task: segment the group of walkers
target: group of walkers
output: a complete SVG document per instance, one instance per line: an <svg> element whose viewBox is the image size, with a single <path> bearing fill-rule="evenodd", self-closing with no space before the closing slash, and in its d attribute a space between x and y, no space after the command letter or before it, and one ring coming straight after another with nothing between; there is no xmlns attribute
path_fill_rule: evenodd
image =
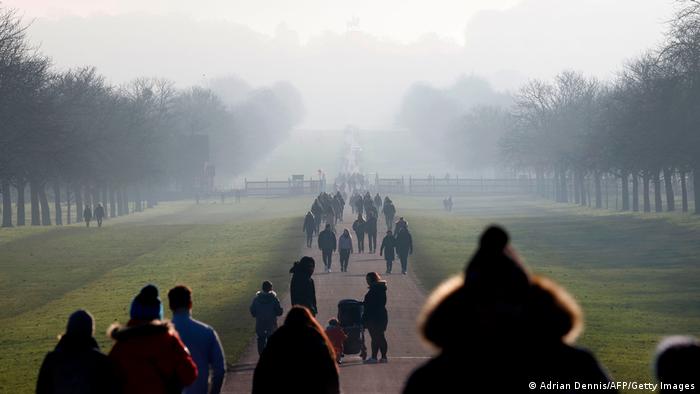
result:
<svg viewBox="0 0 700 394"><path fill-rule="evenodd" d="M90 227L90 224L93 219L94 218L98 225L98 228L102 226L103 219L105 218L105 210L102 204L98 203L94 209L94 213L89 204L84 207L83 214L83 218L87 227Z"/></svg>

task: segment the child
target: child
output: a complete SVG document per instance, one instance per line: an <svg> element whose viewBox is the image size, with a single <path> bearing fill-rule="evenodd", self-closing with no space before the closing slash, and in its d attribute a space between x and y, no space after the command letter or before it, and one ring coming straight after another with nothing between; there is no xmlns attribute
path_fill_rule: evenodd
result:
<svg viewBox="0 0 700 394"><path fill-rule="evenodd" d="M325 332L333 346L336 353L336 359L338 364L342 364L342 360L344 347L344 342L347 338L347 336L340 325L339 326L339 321L335 318L331 318L328 322Z"/></svg>
<svg viewBox="0 0 700 394"><path fill-rule="evenodd" d="M261 354L266 346L268 337L277 329L277 317L283 315L283 310L278 299L276 294L273 290L272 282L267 281L262 282L262 291L258 291L250 307L250 312L252 316L256 318L256 331L257 337L258 353Z"/></svg>

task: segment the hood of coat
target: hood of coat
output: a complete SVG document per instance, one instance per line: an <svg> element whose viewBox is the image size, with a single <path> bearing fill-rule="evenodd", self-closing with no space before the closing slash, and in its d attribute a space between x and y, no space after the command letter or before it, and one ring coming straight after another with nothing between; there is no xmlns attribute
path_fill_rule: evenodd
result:
<svg viewBox="0 0 700 394"><path fill-rule="evenodd" d="M369 286L371 287L369 287L371 290L378 291L386 292L387 290L387 282L384 280L380 280Z"/></svg>
<svg viewBox="0 0 700 394"><path fill-rule="evenodd" d="M256 297L257 301L263 304L267 304L272 303L274 302L277 296L275 292L273 291L267 292L259 291L256 293Z"/></svg>
<svg viewBox="0 0 700 394"><path fill-rule="evenodd" d="M129 338L157 335L174 331L174 326L169 322L156 320L142 323L137 321L132 320L125 326L116 323L109 327L108 333L112 338L118 341L131 339Z"/></svg>
<svg viewBox="0 0 700 394"><path fill-rule="evenodd" d="M66 334L61 337L58 343L55 348L56 351L75 352L79 351L94 350L99 350L99 346L96 341L92 336L77 336Z"/></svg>

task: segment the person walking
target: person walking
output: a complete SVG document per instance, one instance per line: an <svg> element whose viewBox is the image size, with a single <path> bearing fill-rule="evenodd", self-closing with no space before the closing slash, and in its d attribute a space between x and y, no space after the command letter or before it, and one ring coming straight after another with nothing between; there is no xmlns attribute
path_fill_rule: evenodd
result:
<svg viewBox="0 0 700 394"><path fill-rule="evenodd" d="M36 393L41 394L73 393L80 394L116 394L121 391L116 378L114 366L110 359L100 351L99 346L94 338L94 319L88 311L82 310L77 310L69 316L65 333L60 338L54 350L46 355L41 366L37 380Z"/></svg>
<svg viewBox="0 0 700 394"><path fill-rule="evenodd" d="M86 227L90 227L90 221L92 220L93 216L92 210L89 204L87 205L86 205L83 211L83 218L86 224Z"/></svg>
<svg viewBox="0 0 700 394"><path fill-rule="evenodd" d="M98 227L101 227L105 213L104 206L100 203L98 203L94 211L94 217L97 221Z"/></svg>
<svg viewBox="0 0 700 394"><path fill-rule="evenodd" d="M169 307L173 314L172 322L182 341L187 347L197 367L198 375L194 383L184 389L181 394L219 394L223 385L226 369L224 353L217 332L210 326L192 318L192 292L190 288L182 284L171 289L168 293ZM210 367L211 369L211 388L209 383L210 377Z"/></svg>
<svg viewBox="0 0 700 394"><path fill-rule="evenodd" d="M309 309L314 316L317 314L317 305L315 291L315 284L312 277L315 267L315 262L313 258L308 256L304 256L297 263L296 261L290 271L293 274L291 279L290 288L291 304L304 306Z"/></svg>
<svg viewBox="0 0 700 394"><path fill-rule="evenodd" d="M288 314L283 325L272 334L255 368L253 375L252 394L282 393L331 394L340 394L339 376L335 353L331 344L323 329L312 315L308 309L302 306L294 306Z"/></svg>
<svg viewBox="0 0 700 394"><path fill-rule="evenodd" d="M319 248L322 252L322 256L325 268L325 272L331 272L332 256L337 247L337 242L335 233L332 230L330 224L326 224L325 229L319 233L317 243Z"/></svg>
<svg viewBox="0 0 700 394"><path fill-rule="evenodd" d="M371 364L376 363L378 354L381 354L380 362L385 363L389 360L387 358L388 346L385 335L388 324L388 314L386 309L387 295L386 297L387 287L386 281L381 279L380 275L375 272L369 272L366 276L366 281L369 287L369 289L364 298L364 309L362 319L364 327L368 330L371 338L371 357L364 362Z"/></svg>
<svg viewBox="0 0 700 394"><path fill-rule="evenodd" d="M392 201L386 196L382 209L382 211L385 217L386 225L388 230L393 230L394 218L396 213L396 209Z"/></svg>
<svg viewBox="0 0 700 394"><path fill-rule="evenodd" d="M249 308L251 314L256 320L256 330L258 354L262 354L269 337L277 328L277 318L283 314L283 309L277 296L273 289L272 283L268 281L264 281L261 287L261 291L258 291Z"/></svg>
<svg viewBox="0 0 700 394"><path fill-rule="evenodd" d="M386 273L389 274L392 272L393 264L395 257L396 239L393 235L391 230L388 230L385 236L382 241L380 248L380 256L383 255L386 262Z"/></svg>
<svg viewBox="0 0 700 394"><path fill-rule="evenodd" d="M132 301L130 309L130 319L125 327L115 323L108 331L115 342L108 356L115 363L119 379L123 382L123 392L131 394L162 394L179 392L196 381L198 370L187 348L183 343L173 325L163 321L163 310L156 285L146 285Z"/></svg>
<svg viewBox="0 0 700 394"><path fill-rule="evenodd" d="M341 272L347 272L348 265L350 256L353 252L353 242L352 238L348 229L345 229L342 235L338 239L338 247L340 259L341 268Z"/></svg>
<svg viewBox="0 0 700 394"><path fill-rule="evenodd" d="M396 237L395 246L399 259L401 263L402 270L402 274L406 274L407 272L408 256L413 253L413 248L412 237L407 227L401 227L397 226L397 232Z"/></svg>
<svg viewBox="0 0 700 394"><path fill-rule="evenodd" d="M365 224L365 228L368 239L368 245L370 253L376 253L377 239L377 216L375 211L372 211L368 216L367 220Z"/></svg>
<svg viewBox="0 0 700 394"><path fill-rule="evenodd" d="M357 218L353 223L352 228L356 235L358 246L358 253L364 253L364 241L366 228L365 227L366 222L361 214Z"/></svg>
<svg viewBox="0 0 700 394"><path fill-rule="evenodd" d="M316 231L316 225L315 220L313 215L310 211L306 214L302 229L306 234L306 244L308 248L312 247L312 242L313 236Z"/></svg>

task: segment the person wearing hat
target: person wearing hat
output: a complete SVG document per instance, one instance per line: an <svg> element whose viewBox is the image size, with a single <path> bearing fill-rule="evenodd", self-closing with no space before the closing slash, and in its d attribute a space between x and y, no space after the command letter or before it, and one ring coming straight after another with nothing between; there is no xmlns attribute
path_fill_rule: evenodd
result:
<svg viewBox="0 0 700 394"><path fill-rule="evenodd" d="M79 394L98 393L118 393L119 389L114 372L113 364L106 355L101 352L97 343L94 338L94 320L90 313L84 310L78 310L70 315L65 332L60 338L54 350L46 355L40 369L36 389L37 394L63 393L68 392Z"/></svg>
<svg viewBox="0 0 700 394"><path fill-rule="evenodd" d="M149 284L143 288L133 300L130 309L130 319L126 326L114 325L108 330L115 342L108 356L116 364L118 376L123 382L123 392L133 394L153 394L180 393L184 387L191 385L197 377L197 368L188 350L171 324L163 321L163 309L157 287Z"/></svg>

